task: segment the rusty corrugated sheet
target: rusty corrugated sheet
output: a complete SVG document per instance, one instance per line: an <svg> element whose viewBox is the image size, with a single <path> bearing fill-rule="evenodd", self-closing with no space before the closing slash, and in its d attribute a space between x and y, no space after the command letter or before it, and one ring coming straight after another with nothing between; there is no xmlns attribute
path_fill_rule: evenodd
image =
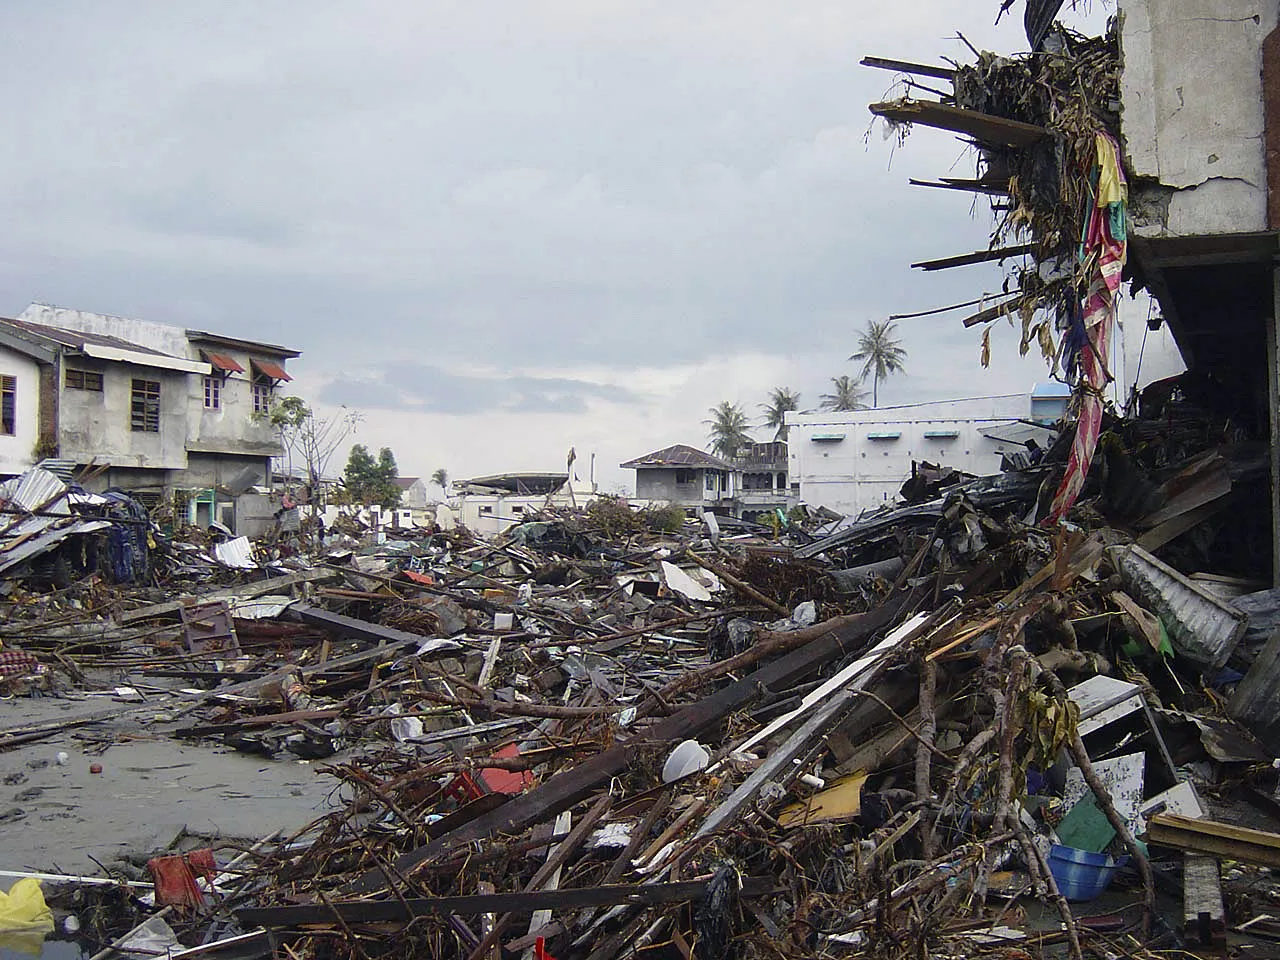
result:
<svg viewBox="0 0 1280 960"><path fill-rule="evenodd" d="M1247 616L1238 609L1208 593L1199 586L1140 547L1135 545L1109 548L1108 554L1112 564L1121 575L1130 594L1161 620L1177 653L1204 669L1217 672L1225 664L1245 632Z"/></svg>

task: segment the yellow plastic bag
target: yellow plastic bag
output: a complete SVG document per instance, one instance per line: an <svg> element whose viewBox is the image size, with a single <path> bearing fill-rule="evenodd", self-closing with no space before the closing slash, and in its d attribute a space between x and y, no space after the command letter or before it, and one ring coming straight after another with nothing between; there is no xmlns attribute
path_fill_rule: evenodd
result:
<svg viewBox="0 0 1280 960"><path fill-rule="evenodd" d="M0 947L34 955L40 954L45 937L55 929L52 913L46 903L38 880L31 878L22 878L12 885L8 893L0 892Z"/></svg>

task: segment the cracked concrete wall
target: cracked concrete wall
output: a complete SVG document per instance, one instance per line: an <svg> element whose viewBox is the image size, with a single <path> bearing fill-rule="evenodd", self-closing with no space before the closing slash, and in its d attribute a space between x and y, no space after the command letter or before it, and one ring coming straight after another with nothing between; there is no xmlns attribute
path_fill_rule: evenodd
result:
<svg viewBox="0 0 1280 960"><path fill-rule="evenodd" d="M1133 229L1140 236L1182 236L1259 231L1267 229L1266 171L1263 139L1264 121L1261 74L1263 39L1275 28L1280 11L1280 0L1121 0L1121 48L1124 66L1121 83L1123 145L1135 178ZM1141 193L1155 191L1159 202L1144 203Z"/></svg>

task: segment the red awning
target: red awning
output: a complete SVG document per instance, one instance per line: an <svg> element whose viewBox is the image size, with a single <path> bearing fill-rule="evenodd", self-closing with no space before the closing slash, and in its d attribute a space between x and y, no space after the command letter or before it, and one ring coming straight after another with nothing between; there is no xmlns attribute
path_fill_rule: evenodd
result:
<svg viewBox="0 0 1280 960"><path fill-rule="evenodd" d="M251 364L256 371L263 376L279 381L291 381L292 379L282 366L274 362L254 359L256 360L251 360Z"/></svg>
<svg viewBox="0 0 1280 960"><path fill-rule="evenodd" d="M238 362L229 356L223 354L201 351L205 360L218 370L224 373L243 373L244 369Z"/></svg>

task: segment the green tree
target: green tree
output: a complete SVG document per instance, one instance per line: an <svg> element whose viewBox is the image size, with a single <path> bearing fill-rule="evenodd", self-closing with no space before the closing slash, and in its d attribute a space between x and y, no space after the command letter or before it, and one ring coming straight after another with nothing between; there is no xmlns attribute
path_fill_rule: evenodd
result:
<svg viewBox="0 0 1280 960"><path fill-rule="evenodd" d="M774 430L774 440L786 441L789 431L785 421L786 413L798 410L799 406L800 394L787 387L775 387L770 393L767 402L760 405L765 412L764 421L764 426Z"/></svg>
<svg viewBox="0 0 1280 960"><path fill-rule="evenodd" d="M862 388L860 381L846 375L831 378L834 392L820 396L820 405L822 410L844 412L865 409L866 390Z"/></svg>
<svg viewBox="0 0 1280 960"><path fill-rule="evenodd" d="M722 400L717 406L710 408L711 418L703 422L709 426L709 436L713 453L721 458L730 459L737 457L742 448L753 441L748 432L749 421L741 406Z"/></svg>
<svg viewBox="0 0 1280 960"><path fill-rule="evenodd" d="M896 327L892 320L870 321L865 330L859 334L858 349L849 359L863 364L859 379L864 381L870 373L873 378L873 407L878 405L878 382L897 372L905 372L906 351L901 345L901 341L895 337Z"/></svg>
<svg viewBox="0 0 1280 960"><path fill-rule="evenodd" d="M338 413L328 417L318 417L307 403L299 396L285 396L272 403L267 411L253 415L256 420L264 421L277 431L284 454L283 458L286 476L292 477L295 466L304 467L313 498L322 499L322 482L333 456L346 438L354 432L363 416L357 411L342 407Z"/></svg>
<svg viewBox="0 0 1280 960"><path fill-rule="evenodd" d="M435 469L431 476L431 482L438 486L442 491L447 493L449 480L448 472L444 467Z"/></svg>
<svg viewBox="0 0 1280 960"><path fill-rule="evenodd" d="M399 505L402 492L394 481L398 474L398 468L392 451L386 447L381 449L376 460L364 444L352 445L344 474L344 482L354 502L359 504L378 505L385 509L392 509Z"/></svg>

